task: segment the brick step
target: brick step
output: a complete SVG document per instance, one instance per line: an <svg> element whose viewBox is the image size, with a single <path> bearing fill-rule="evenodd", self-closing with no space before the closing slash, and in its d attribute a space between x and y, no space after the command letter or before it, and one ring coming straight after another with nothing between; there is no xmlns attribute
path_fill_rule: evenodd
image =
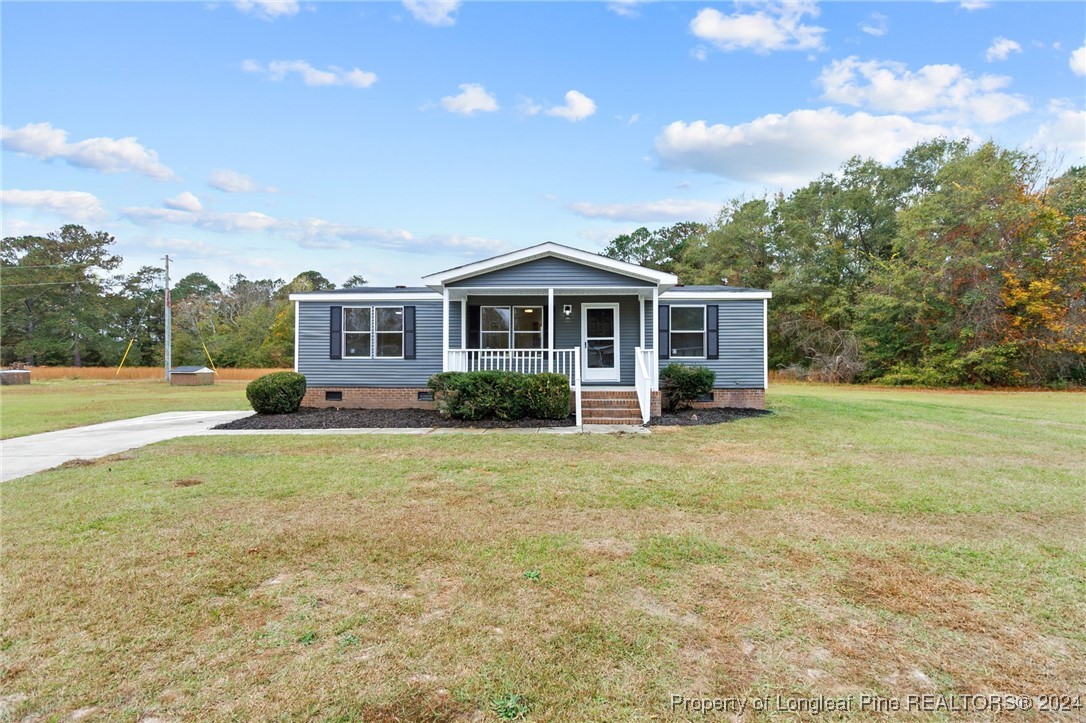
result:
<svg viewBox="0 0 1086 723"><path fill-rule="evenodd" d="M637 392L609 391L605 391L595 392L582 390L582 397L585 399L612 398L621 398L626 399L628 398L637 399Z"/></svg>
<svg viewBox="0 0 1086 723"><path fill-rule="evenodd" d="M640 426L642 423L641 416L631 418L629 417L582 417L582 424L608 424L634 426Z"/></svg>
<svg viewBox="0 0 1086 723"><path fill-rule="evenodd" d="M585 400L582 404L582 408L609 408L624 409L639 408L639 404L637 400Z"/></svg>
<svg viewBox="0 0 1086 723"><path fill-rule="evenodd" d="M582 418L632 418L641 419L641 411L636 409L630 410L590 409L582 409Z"/></svg>

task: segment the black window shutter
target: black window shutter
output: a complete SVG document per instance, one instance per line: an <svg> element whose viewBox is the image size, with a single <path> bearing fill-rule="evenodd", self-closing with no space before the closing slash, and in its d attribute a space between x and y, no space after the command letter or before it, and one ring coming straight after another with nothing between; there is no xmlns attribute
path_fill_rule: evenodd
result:
<svg viewBox="0 0 1086 723"><path fill-rule="evenodd" d="M658 338L657 343L659 354L659 359L670 359L670 333L669 329L670 317L668 305L659 305L657 325L658 329Z"/></svg>
<svg viewBox="0 0 1086 723"><path fill-rule="evenodd" d="M477 305L470 305L468 308L468 331L467 348L472 349L481 349L481 307Z"/></svg>
<svg viewBox="0 0 1086 723"><path fill-rule="evenodd" d="M342 359L342 330L343 310L342 306L330 306L330 346L329 359Z"/></svg>
<svg viewBox="0 0 1086 723"><path fill-rule="evenodd" d="M706 345L707 359L712 360L719 359L719 305L708 305L706 308L707 315L706 322L706 328L707 336Z"/></svg>
<svg viewBox="0 0 1086 723"><path fill-rule="evenodd" d="M404 331L403 346L403 359L410 360L416 359L416 336L415 313L416 307L412 306L405 306L403 309L403 327Z"/></svg>

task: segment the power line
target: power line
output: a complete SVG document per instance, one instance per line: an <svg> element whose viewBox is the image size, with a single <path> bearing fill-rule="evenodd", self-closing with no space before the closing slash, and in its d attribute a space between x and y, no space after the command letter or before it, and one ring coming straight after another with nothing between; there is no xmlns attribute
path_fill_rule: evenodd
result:
<svg viewBox="0 0 1086 723"><path fill-rule="evenodd" d="M93 282L86 280L79 280L77 281L55 282L26 283L24 284L12 284L0 283L0 289L23 287L45 286L52 285L68 285L87 284L89 285Z"/></svg>
<svg viewBox="0 0 1086 723"><path fill-rule="evenodd" d="M0 266L0 269L24 269L47 268L87 267L95 265L88 262L82 263L55 264L49 265L29 265L13 264Z"/></svg>

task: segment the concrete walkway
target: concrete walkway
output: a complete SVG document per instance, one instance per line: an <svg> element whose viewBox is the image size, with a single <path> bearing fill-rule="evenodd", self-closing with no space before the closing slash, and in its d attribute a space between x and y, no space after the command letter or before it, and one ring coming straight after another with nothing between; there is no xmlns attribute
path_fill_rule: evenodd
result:
<svg viewBox="0 0 1086 723"><path fill-rule="evenodd" d="M0 481L7 481L45 470L75 459L93 459L173 438L208 432L213 426L247 416L253 412L197 412L170 412L8 439L0 442Z"/></svg>
<svg viewBox="0 0 1086 723"><path fill-rule="evenodd" d="M7 481L55 467L75 459L93 459L183 436L379 434L425 435L430 434L492 434L496 433L535 434L619 433L648 434L648 428L625 425L596 425L531 428L385 428L266 430L212 430L214 426L248 416L253 412L235 411L164 413L8 439L0 442L0 481Z"/></svg>

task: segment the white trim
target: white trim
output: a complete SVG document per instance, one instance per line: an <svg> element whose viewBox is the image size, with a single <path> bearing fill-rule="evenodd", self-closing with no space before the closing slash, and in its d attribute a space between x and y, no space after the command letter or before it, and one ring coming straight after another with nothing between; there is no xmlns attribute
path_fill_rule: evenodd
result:
<svg viewBox="0 0 1086 723"><path fill-rule="evenodd" d="M772 293L767 291L705 291L701 292L677 290L664 291L660 296L661 300L688 300L692 301L699 300L741 300L764 299L772 298Z"/></svg>
<svg viewBox="0 0 1086 723"><path fill-rule="evenodd" d="M673 274L652 270L638 265L616 260L552 242L548 242L428 275L421 278L424 284L434 289L456 281L545 257L556 257L656 283L660 285L671 286L678 282L677 277Z"/></svg>
<svg viewBox="0 0 1086 723"><path fill-rule="evenodd" d="M386 302L397 301L402 302L413 301L440 301L442 297L441 293L419 294L401 294L379 293L370 294L360 293L341 294L327 293L301 293L289 295L288 299L292 301L311 302Z"/></svg>
<svg viewBox="0 0 1086 723"><path fill-rule="evenodd" d="M339 361L404 360L404 343L405 333L403 328L398 332L401 337L401 354L397 356L377 356L377 334L393 334L398 333L393 331L378 332L376 309L400 309L402 318L404 305L356 305L341 307L341 356ZM347 309L368 309L370 313L370 332L350 332L346 330L345 318ZM368 356L347 356L346 333L369 334L371 338ZM401 327L403 327L403 322L401 317ZM417 343L417 330L416 332L416 345Z"/></svg>
<svg viewBox="0 0 1086 723"><path fill-rule="evenodd" d="M763 389L768 390L768 298L763 302L763 370L764 374L763 379Z"/></svg>
<svg viewBox="0 0 1086 723"><path fill-rule="evenodd" d="M549 290L553 288L557 296L637 295L647 297L650 290L656 290L656 286L636 286L608 287L600 286L598 287L448 287L450 292L457 297L470 296L546 296Z"/></svg>
<svg viewBox="0 0 1086 723"><path fill-rule="evenodd" d="M707 305L701 304L673 304L669 306L669 329L668 333L669 341L675 333L695 334L700 332L694 330L680 330L676 332L673 319L673 310L677 308L700 308L702 311L702 328L700 331L702 338L703 355L697 356L677 356L673 353L675 349L669 349L669 361L673 359L678 360L708 360L708 342Z"/></svg>
<svg viewBox="0 0 1086 723"><path fill-rule="evenodd" d="M299 302L295 300L294 307L294 371L298 373L299 363L299 332L300 328L299 319Z"/></svg>
<svg viewBox="0 0 1086 723"><path fill-rule="evenodd" d="M656 359L656 363L652 371L653 379L652 391L659 391L659 374L660 358L658 346L659 336L659 300L660 295L657 289L653 289L653 310L652 317L653 321L652 348L655 352Z"/></svg>
<svg viewBox="0 0 1086 723"><path fill-rule="evenodd" d="M340 311L341 315L341 343L340 360L369 360L374 358L374 333L375 315L373 310L374 306L364 306L356 305L354 306L342 306ZM349 309L365 309L369 311L370 319L370 331L366 332L354 331L348 332L346 329L346 311ZM363 334L370 334L370 341L368 354L364 356L347 354L346 333Z"/></svg>
<svg viewBox="0 0 1086 723"><path fill-rule="evenodd" d="M554 349L554 328L555 324L554 307L554 289L549 287L548 292L547 323L547 349ZM554 358L552 353L548 360L548 372L553 372L553 368Z"/></svg>
<svg viewBox="0 0 1086 723"><path fill-rule="evenodd" d="M581 345L585 352L582 356L582 377L585 382L604 381L620 382L621 378L621 353L620 330L621 317L620 312L620 304L612 302L604 303L581 303ZM613 314L614 333L613 337L614 343L614 361L613 374L609 373L605 376L592 376L588 367L587 340L587 311L593 308L603 308L610 309ZM605 371L610 371L605 368L601 368ZM597 369L592 371L601 371Z"/></svg>
<svg viewBox="0 0 1086 723"><path fill-rule="evenodd" d="M443 312L442 319L442 347L443 351L442 362L442 372L448 371L449 359L448 351L449 347L449 309L450 299L448 290L446 289L443 294L442 299L442 308ZM416 324L416 338L417 336L417 322Z"/></svg>

